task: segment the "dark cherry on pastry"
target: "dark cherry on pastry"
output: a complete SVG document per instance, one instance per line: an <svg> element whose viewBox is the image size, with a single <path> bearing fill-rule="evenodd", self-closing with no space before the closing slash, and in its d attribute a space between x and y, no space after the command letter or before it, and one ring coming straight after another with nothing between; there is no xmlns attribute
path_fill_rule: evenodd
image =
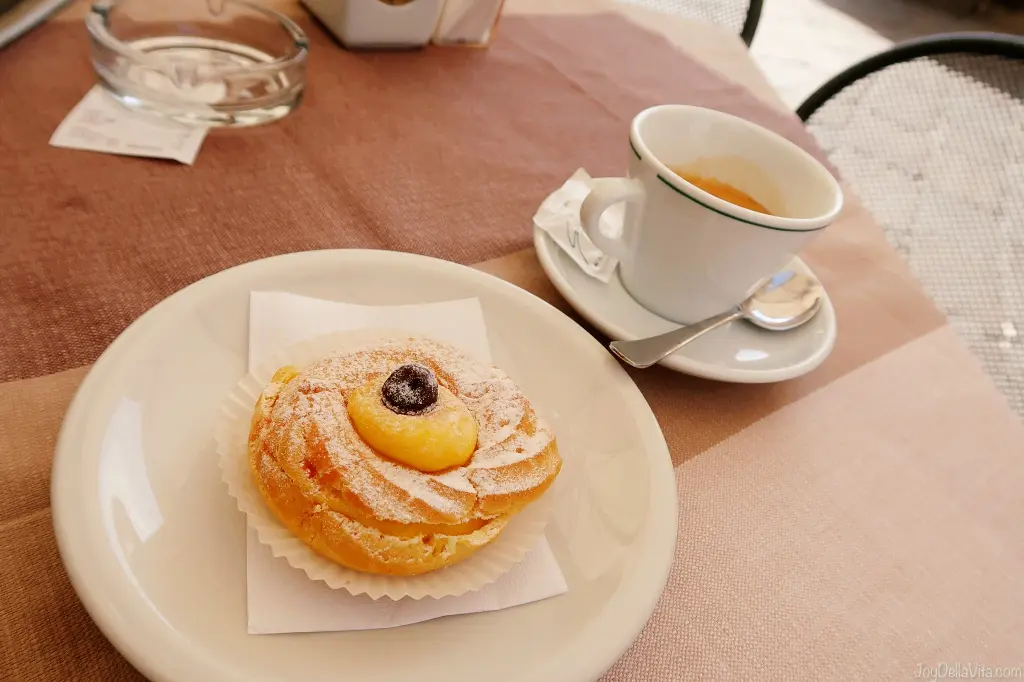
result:
<svg viewBox="0 0 1024 682"><path fill-rule="evenodd" d="M438 399L438 381L431 369L419 364L406 364L397 368L385 381L381 390L382 399L386 407L397 414L408 415L417 415L422 414L434 406Z"/></svg>

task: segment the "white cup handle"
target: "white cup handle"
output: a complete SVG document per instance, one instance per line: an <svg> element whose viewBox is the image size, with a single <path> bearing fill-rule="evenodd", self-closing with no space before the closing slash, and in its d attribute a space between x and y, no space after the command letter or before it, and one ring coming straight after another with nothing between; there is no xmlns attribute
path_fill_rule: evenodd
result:
<svg viewBox="0 0 1024 682"><path fill-rule="evenodd" d="M607 255L620 260L629 256L628 244L632 241L628 232L635 227L624 221L621 232L616 235L605 234L601 229L600 218L604 211L613 205L622 202L643 203L644 191L641 181L629 178L597 178L592 181L591 190L580 207L580 218L583 229L594 245Z"/></svg>

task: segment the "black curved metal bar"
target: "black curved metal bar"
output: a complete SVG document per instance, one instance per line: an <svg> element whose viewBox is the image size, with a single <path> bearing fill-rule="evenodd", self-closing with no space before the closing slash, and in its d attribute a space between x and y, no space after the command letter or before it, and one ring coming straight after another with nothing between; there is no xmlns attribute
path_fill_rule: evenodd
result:
<svg viewBox="0 0 1024 682"><path fill-rule="evenodd" d="M751 44L759 22L762 10L763 0L750 0L746 18L740 34L741 39L749 46Z"/></svg>
<svg viewBox="0 0 1024 682"><path fill-rule="evenodd" d="M800 105L795 112L805 122L826 102L845 88L862 78L894 64L922 57L959 53L997 56L1015 59L1024 59L1024 37L992 32L962 32L938 34L907 41L863 60L841 72L821 86Z"/></svg>

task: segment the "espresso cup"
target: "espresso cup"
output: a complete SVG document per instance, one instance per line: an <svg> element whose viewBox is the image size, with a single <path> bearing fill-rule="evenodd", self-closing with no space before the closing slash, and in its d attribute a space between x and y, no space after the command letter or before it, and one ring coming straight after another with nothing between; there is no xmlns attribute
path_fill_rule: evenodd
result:
<svg viewBox="0 0 1024 682"><path fill-rule="evenodd" d="M683 105L660 105L641 111L632 121L629 138L631 148L627 178L596 178L579 212L583 228L597 247L619 261L619 275L625 289L636 301L659 316L681 324L689 324L726 311L746 299L767 278L788 264L805 246L837 217L843 205L842 191L831 173L809 154L785 138L743 119L713 110ZM768 214L733 204L685 180L670 168L727 184L759 202ZM600 221L603 212L618 203L625 203L620 232L607 231L613 221Z"/></svg>

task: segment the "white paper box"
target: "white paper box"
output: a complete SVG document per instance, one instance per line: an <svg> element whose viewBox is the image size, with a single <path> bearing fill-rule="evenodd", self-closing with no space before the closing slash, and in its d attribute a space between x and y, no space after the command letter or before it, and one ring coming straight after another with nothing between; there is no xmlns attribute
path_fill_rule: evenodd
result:
<svg viewBox="0 0 1024 682"><path fill-rule="evenodd" d="M304 5L346 46L365 48L394 48L423 46L429 41L438 23L445 0L416 0L400 5L389 5L377 0L302 0Z"/></svg>

